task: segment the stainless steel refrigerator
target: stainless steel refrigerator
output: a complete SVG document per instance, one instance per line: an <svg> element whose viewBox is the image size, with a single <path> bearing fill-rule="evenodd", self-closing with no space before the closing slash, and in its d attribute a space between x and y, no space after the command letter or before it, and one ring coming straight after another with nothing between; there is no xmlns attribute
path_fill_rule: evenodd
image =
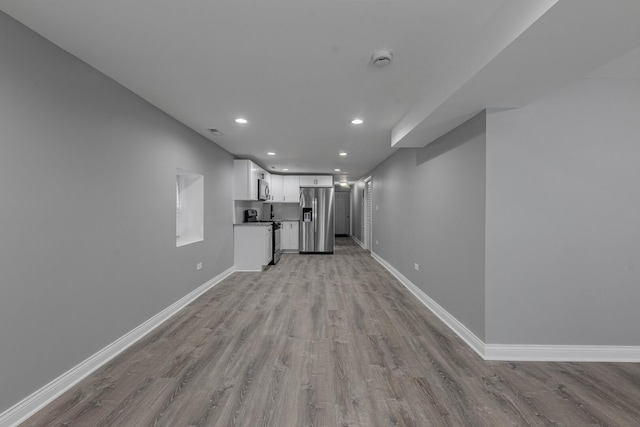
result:
<svg viewBox="0 0 640 427"><path fill-rule="evenodd" d="M300 253L333 253L335 240L334 233L334 188L300 187L300 228L299 247Z"/></svg>

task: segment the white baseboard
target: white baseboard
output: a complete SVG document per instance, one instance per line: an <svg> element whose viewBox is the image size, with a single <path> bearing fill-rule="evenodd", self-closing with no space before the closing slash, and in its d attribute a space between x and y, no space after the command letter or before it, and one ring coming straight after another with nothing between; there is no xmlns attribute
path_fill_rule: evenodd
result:
<svg viewBox="0 0 640 427"><path fill-rule="evenodd" d="M380 256L372 252L371 256L390 272L430 310L437 316L472 349L485 360L502 361L554 361L577 362L640 362L640 346L562 345L522 345L500 344L486 344L476 336L454 317L427 295Z"/></svg>
<svg viewBox="0 0 640 427"><path fill-rule="evenodd" d="M362 241L361 241L353 235L349 236L360 246L364 249L366 250L367 249Z"/></svg>
<svg viewBox="0 0 640 427"><path fill-rule="evenodd" d="M0 414L0 427L15 426L24 421L73 386L135 343L178 312L187 305L220 282L236 270L232 267L208 281L168 307L90 357L7 410Z"/></svg>
<svg viewBox="0 0 640 427"><path fill-rule="evenodd" d="M576 362L640 362L640 347L636 346L599 346L577 345L515 345L485 344L484 360L525 361L553 361Z"/></svg>
<svg viewBox="0 0 640 427"><path fill-rule="evenodd" d="M438 317L471 348L485 360L601 362L640 362L640 346L596 346L574 345L520 345L486 344L443 308L381 257L371 251L371 256L391 273L431 311ZM0 414L0 427L16 426L31 416L73 386L135 343L236 270L233 266L205 283L148 320L18 403ZM363 246L357 238L350 236L358 245Z"/></svg>
<svg viewBox="0 0 640 427"><path fill-rule="evenodd" d="M431 311L438 317L472 349L479 355L484 358L485 345L484 342L435 301L426 294L385 260L373 252L371 252L372 257L390 272Z"/></svg>

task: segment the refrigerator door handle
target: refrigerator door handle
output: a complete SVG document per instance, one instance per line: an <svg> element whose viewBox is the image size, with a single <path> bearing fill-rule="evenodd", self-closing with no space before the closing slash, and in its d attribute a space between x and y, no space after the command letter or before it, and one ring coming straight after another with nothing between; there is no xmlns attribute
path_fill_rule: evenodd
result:
<svg viewBox="0 0 640 427"><path fill-rule="evenodd" d="M314 198L313 201L313 216L314 230L317 234L317 226L318 228L317 219L317 198Z"/></svg>

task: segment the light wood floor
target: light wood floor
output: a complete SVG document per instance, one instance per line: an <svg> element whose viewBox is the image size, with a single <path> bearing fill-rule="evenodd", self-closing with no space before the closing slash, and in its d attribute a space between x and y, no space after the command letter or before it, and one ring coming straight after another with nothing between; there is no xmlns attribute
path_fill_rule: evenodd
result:
<svg viewBox="0 0 640 427"><path fill-rule="evenodd" d="M25 425L68 426L480 426L562 425L567 426L640 426L640 364L484 362L365 252L348 239L339 239L335 256L285 254L278 265L263 273L234 273L150 335L99 370L30 419Z"/></svg>

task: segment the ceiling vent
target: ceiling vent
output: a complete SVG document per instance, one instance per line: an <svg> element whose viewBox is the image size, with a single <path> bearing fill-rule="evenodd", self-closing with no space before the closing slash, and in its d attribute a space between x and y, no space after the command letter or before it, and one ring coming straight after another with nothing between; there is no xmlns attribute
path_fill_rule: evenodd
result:
<svg viewBox="0 0 640 427"><path fill-rule="evenodd" d="M373 52L371 56L371 64L375 67L380 68L385 66L391 63L393 57L393 53L389 50L378 50Z"/></svg>

